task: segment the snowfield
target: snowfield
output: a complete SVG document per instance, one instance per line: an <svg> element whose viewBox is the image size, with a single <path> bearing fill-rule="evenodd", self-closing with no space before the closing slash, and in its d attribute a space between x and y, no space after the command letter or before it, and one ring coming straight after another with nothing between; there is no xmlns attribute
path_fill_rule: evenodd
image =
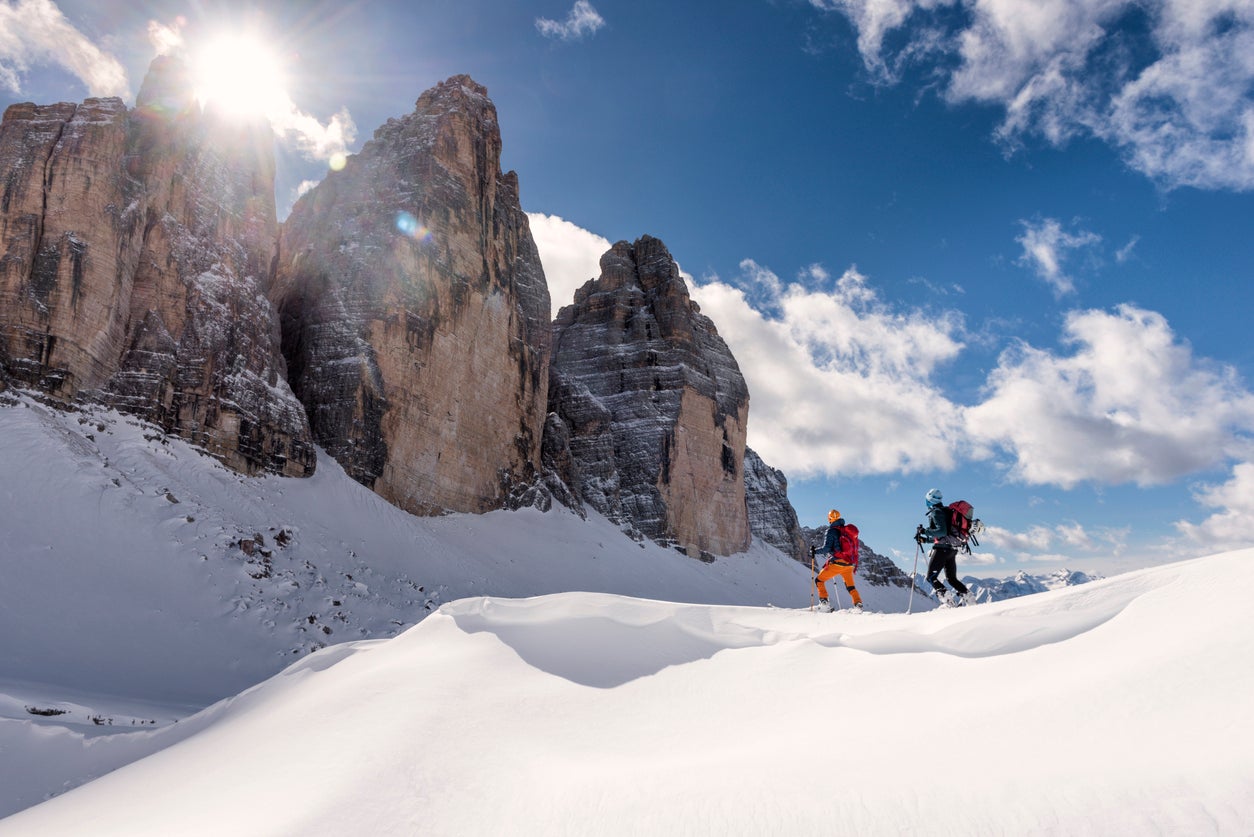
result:
<svg viewBox="0 0 1254 837"><path fill-rule="evenodd" d="M395 511L322 459L312 480L244 479L117 414L61 414L23 398L0 408L0 579L0 835L779 835L858 834L1247 835L1254 831L1254 619L1242 585L1254 548L1135 572L1075 587L969 608L906 613L902 590L864 590L874 614L809 612L808 571L765 547L707 564L627 539L603 520L534 511L420 520ZM262 533L269 564L239 545ZM281 547L269 527L292 534Z"/></svg>
<svg viewBox="0 0 1254 837"><path fill-rule="evenodd" d="M568 593L522 599L472 598L454 602L395 639L345 643L319 651L263 683L170 728L97 738L86 748L144 750L153 754L0 823L0 835L685 834L1247 834L1254 819L1254 668L1250 664L1254 621L1231 577L1254 560L1252 549L995 604L917 614L827 614L764 608L680 604L602 594Z"/></svg>

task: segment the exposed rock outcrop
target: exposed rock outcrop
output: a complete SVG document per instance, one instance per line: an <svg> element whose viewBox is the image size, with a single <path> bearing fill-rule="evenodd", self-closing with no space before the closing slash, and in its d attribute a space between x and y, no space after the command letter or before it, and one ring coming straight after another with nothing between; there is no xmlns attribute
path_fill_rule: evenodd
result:
<svg viewBox="0 0 1254 837"><path fill-rule="evenodd" d="M568 440L566 446L552 444L546 464L567 479L577 497L627 529L661 543L672 544L693 556L728 555L747 549L750 539L744 480L745 437L749 396L738 365L714 326L690 298L677 266L662 241L646 236L632 244L622 241L601 257L601 275L577 290L573 304L561 309L554 324L550 406Z"/></svg>
<svg viewBox="0 0 1254 837"><path fill-rule="evenodd" d="M778 549L786 555L803 562L808 560L808 544L802 532L796 512L787 498L787 479L782 472L767 465L754 450L746 447L744 463L746 498L750 528L754 537Z"/></svg>
<svg viewBox="0 0 1254 837"><path fill-rule="evenodd" d="M198 111L182 63L172 58L155 59L132 112L116 99L89 99L81 105L10 106L0 128L0 360L15 378L66 400L90 396L143 416L196 443L238 471L311 474L316 458L303 411L287 385L275 314L266 297L276 237L273 140L266 124L245 125Z"/></svg>
<svg viewBox="0 0 1254 837"><path fill-rule="evenodd" d="M282 229L273 299L281 312L283 343L293 388L306 407L315 438L352 476L390 501L413 513L480 512L508 505L512 494L538 477L542 431L547 414L550 302L543 271L519 198L517 176L499 171L501 141L495 108L484 89L466 76L456 76L423 94L410 116L389 120L348 164L301 198Z"/></svg>

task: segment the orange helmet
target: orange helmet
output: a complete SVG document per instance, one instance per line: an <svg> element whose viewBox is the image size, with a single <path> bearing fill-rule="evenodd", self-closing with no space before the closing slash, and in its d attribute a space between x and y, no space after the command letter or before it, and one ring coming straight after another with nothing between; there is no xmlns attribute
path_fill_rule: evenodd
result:
<svg viewBox="0 0 1254 837"><path fill-rule="evenodd" d="M841 516L837 510L833 509L829 511L828 518L829 523L833 523L837 521Z"/></svg>

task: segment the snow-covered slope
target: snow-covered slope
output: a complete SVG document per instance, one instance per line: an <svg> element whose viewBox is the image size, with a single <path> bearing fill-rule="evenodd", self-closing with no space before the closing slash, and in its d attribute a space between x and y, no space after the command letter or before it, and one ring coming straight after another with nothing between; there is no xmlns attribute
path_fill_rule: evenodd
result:
<svg viewBox="0 0 1254 837"><path fill-rule="evenodd" d="M1248 834L1254 821L1254 666L1254 616L1232 578L1254 560L1252 549L979 607L914 614L824 614L765 608L679 604L601 594L571 593L521 599L482 597L453 602L395 639L348 643L319 651L249 691L171 728L98 738L85 751L151 751L154 755L0 822L0 835L92 835L595 834Z"/></svg>
<svg viewBox="0 0 1254 837"><path fill-rule="evenodd" d="M12 392L0 398L0 574L5 601L0 610L0 681L25 681L199 708L249 687L315 649L347 640L393 636L445 602L476 595L524 596L578 590L707 603L807 605L811 589L807 570L766 545L708 565L651 543L636 544L596 514L586 521L564 510L416 518L393 507L355 482L324 455L313 478L243 477L132 417L105 410L64 413ZM897 591L880 590L881 602L868 590L870 607L905 609Z"/></svg>

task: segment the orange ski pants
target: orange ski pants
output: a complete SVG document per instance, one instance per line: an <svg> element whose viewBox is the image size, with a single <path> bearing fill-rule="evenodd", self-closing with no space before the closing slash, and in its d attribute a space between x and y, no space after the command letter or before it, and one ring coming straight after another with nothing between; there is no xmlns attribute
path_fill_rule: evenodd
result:
<svg viewBox="0 0 1254 837"><path fill-rule="evenodd" d="M854 606L862 602L861 597L854 585L854 576L855 566L844 562L830 561L824 567L817 576L816 583L819 599L828 599L828 592L825 582L834 578L838 575L842 576L846 588L850 595Z"/></svg>

